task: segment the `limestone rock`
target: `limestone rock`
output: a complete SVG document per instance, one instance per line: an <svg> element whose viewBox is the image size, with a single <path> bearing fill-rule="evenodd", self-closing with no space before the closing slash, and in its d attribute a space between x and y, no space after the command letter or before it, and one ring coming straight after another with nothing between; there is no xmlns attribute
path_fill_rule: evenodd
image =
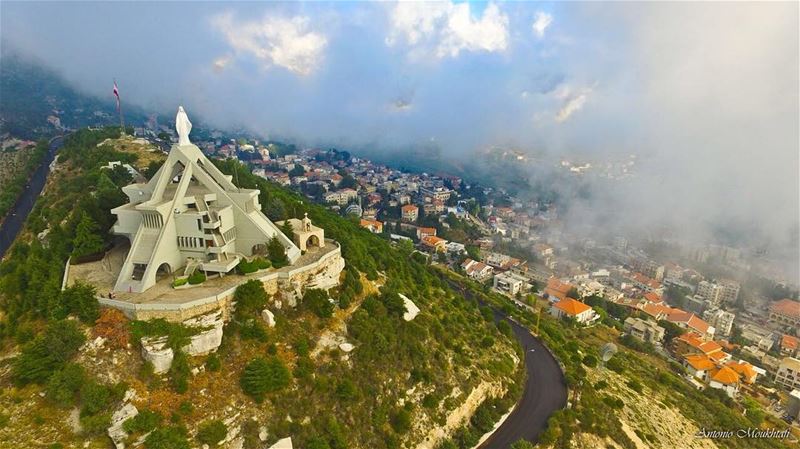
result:
<svg viewBox="0 0 800 449"><path fill-rule="evenodd" d="M273 313L269 310L268 309L264 309L261 313L262 318L268 326L269 327L274 327L276 324L275 317Z"/></svg>
<svg viewBox="0 0 800 449"><path fill-rule="evenodd" d="M108 429L107 432L113 443L116 449L125 449L125 441L128 435L123 428L123 424L125 421L138 415L138 409L133 404L127 403L114 412L111 418L111 425Z"/></svg>
<svg viewBox="0 0 800 449"><path fill-rule="evenodd" d="M259 426L259 432L258 436L260 441L266 441L268 437L268 432L266 427L265 426L261 426L260 428Z"/></svg>
<svg viewBox="0 0 800 449"><path fill-rule="evenodd" d="M291 437L287 437L282 439L278 441L273 445L268 448L269 449L293 449L293 446Z"/></svg>
<svg viewBox="0 0 800 449"><path fill-rule="evenodd" d="M346 353L347 353L351 352L354 348L354 345L350 343L344 342L346 343L342 343L339 345L339 349Z"/></svg>
<svg viewBox="0 0 800 449"><path fill-rule="evenodd" d="M224 324L221 311L218 312L190 319L183 322L183 324L189 327L209 328L191 337L190 343L182 348L185 353L192 356L196 356L205 355L216 350L220 345L222 341Z"/></svg>
<svg viewBox="0 0 800 449"><path fill-rule="evenodd" d="M156 338L151 338L145 337L141 339L142 347L142 356L144 360L148 361L153 365L154 373L159 374L166 373L170 369L174 354L173 350L167 346L166 337Z"/></svg>
<svg viewBox="0 0 800 449"><path fill-rule="evenodd" d="M420 310L409 298L402 294L398 294L403 300L406 308L406 312L404 313L403 318L406 321L411 321L419 314Z"/></svg>

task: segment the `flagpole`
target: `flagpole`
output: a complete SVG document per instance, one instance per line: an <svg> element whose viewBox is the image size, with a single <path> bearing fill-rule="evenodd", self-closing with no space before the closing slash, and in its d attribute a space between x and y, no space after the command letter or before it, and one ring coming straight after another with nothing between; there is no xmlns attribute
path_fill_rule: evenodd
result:
<svg viewBox="0 0 800 449"><path fill-rule="evenodd" d="M123 114L121 102L121 97L119 94L115 78L114 80L114 85L117 90L117 104L120 121L121 129L121 135L125 135L124 115Z"/></svg>

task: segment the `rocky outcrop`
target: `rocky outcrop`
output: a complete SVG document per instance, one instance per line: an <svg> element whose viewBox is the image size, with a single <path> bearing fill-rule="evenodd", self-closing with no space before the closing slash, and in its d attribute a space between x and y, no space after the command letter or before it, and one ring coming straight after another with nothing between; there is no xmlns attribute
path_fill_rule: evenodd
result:
<svg viewBox="0 0 800 449"><path fill-rule="evenodd" d="M265 309L261 311L261 316L263 320L267 325L269 327L275 327L276 323L274 314L268 309Z"/></svg>
<svg viewBox="0 0 800 449"><path fill-rule="evenodd" d="M201 327L206 329L191 337L190 343L181 349L188 355L196 356L205 355L216 350L222 342L224 321L220 310L218 312L186 320L183 324L189 327Z"/></svg>
<svg viewBox="0 0 800 449"><path fill-rule="evenodd" d="M406 321L411 321L419 314L420 310L409 298L402 294L398 295L403 299L406 310L402 318Z"/></svg>
<svg viewBox="0 0 800 449"><path fill-rule="evenodd" d="M268 448L269 449L293 449L293 446L291 437L287 437L289 438L284 438L278 441L273 445Z"/></svg>
<svg viewBox="0 0 800 449"><path fill-rule="evenodd" d="M106 430L116 449L125 449L125 442L128 436L128 435L123 428L123 423L134 416L138 415L138 410L132 403L126 403L121 408L114 412L111 418L111 426Z"/></svg>
<svg viewBox="0 0 800 449"><path fill-rule="evenodd" d="M173 350L167 346L167 341L166 337L144 337L141 339L142 351L142 358L152 364L154 373L159 374L166 373L170 368L174 355Z"/></svg>

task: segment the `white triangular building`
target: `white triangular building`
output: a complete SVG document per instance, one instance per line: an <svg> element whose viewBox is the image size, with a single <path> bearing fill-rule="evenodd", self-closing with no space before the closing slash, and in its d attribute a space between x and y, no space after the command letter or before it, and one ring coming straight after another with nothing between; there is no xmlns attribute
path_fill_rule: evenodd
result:
<svg viewBox="0 0 800 449"><path fill-rule="evenodd" d="M113 290L121 292L143 292L155 284L158 276L175 272L185 266L189 272L197 268L206 272L228 273L245 257L266 253L267 243L276 236L284 246L290 263L294 263L302 254L297 246L288 238L262 213L257 189L239 189L231 181L232 177L222 173L187 137L192 126L181 107L176 122L180 142L172 146L166 162L147 183L127 185L123 190L130 202L111 211L118 218L111 232L125 236L130 240L130 248Z"/></svg>

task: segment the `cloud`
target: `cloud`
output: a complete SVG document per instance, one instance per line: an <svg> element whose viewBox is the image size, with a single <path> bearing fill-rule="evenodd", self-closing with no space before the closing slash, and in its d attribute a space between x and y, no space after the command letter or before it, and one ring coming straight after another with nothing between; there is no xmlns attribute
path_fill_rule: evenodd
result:
<svg viewBox="0 0 800 449"><path fill-rule="evenodd" d="M386 40L387 45L392 46L402 41L412 48L410 54L414 56L422 56L433 55L438 58L457 57L462 51L475 52L495 52L507 50L509 40L509 19L496 4L492 3L487 6L479 18L474 18L469 3L458 3L446 2L398 2L390 13L390 32Z"/></svg>
<svg viewBox="0 0 800 449"><path fill-rule="evenodd" d="M317 68L323 56L323 52L327 45L327 37L317 32L309 30L310 18L303 16L296 16L291 18L267 16L260 20L236 21L230 12L215 16L212 22L214 27L223 33L227 42L237 54L248 54L255 57L266 67L279 66L300 75L308 75ZM223 70L230 60L221 58L214 62L214 67Z"/></svg>
<svg viewBox="0 0 800 449"><path fill-rule="evenodd" d="M589 87L581 89L577 92L573 92L569 87L563 86L554 93L556 97L562 101L562 105L555 115L555 122L562 123L570 118L575 113L581 110L586 103L590 94L592 93L593 89Z"/></svg>
<svg viewBox="0 0 800 449"><path fill-rule="evenodd" d="M213 69L218 73L223 71L230 63L233 59L231 55L226 55L213 60Z"/></svg>
<svg viewBox="0 0 800 449"><path fill-rule="evenodd" d="M551 24L553 20L553 16L550 14L541 11L537 11L535 17L535 19L532 25L533 31L538 38L543 38L546 30Z"/></svg>

